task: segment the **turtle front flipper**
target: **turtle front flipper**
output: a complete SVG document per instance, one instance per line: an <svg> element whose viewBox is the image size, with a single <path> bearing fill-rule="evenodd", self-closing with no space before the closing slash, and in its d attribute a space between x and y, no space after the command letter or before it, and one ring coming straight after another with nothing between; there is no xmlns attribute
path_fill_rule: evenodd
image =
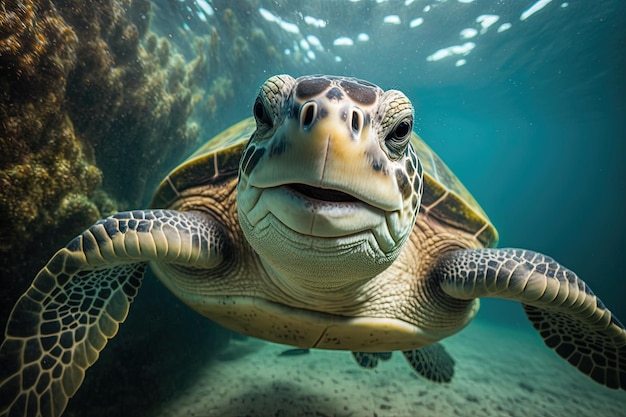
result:
<svg viewBox="0 0 626 417"><path fill-rule="evenodd" d="M471 299L481 297L491 297L521 301L528 317L547 345L579 370L599 383L615 389L626 389L626 330L620 321L606 308L604 304L578 276L549 257L533 251L514 249L483 249L450 252L439 260L433 271L446 294L457 299Z"/></svg>
<svg viewBox="0 0 626 417"><path fill-rule="evenodd" d="M20 298L13 309L6 328L4 341L0 347L0 416L59 416L83 381L85 370L95 362L108 340L118 332L118 324L125 320L131 304L140 286L148 261L155 260L203 268L214 266L221 260L220 249L217 245L216 230L205 217L199 214L160 210L120 212L99 221L58 251L36 277L31 286Z"/></svg>

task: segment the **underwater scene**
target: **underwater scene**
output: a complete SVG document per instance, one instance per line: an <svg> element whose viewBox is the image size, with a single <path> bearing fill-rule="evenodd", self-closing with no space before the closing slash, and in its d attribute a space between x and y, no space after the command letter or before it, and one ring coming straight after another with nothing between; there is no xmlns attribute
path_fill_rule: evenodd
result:
<svg viewBox="0 0 626 417"><path fill-rule="evenodd" d="M0 416L131 416L135 417L286 416L607 416L626 416L626 281L623 268L626 235L626 2L619 0L240 0L9 0L0 6L0 329ZM293 139L324 136L322 182L317 188L305 179L321 145L302 145ZM327 224L310 225L311 241L301 242L286 231L313 208ZM255 229L260 209L287 220L267 221L267 236ZM316 230L335 245L315 243Z"/></svg>

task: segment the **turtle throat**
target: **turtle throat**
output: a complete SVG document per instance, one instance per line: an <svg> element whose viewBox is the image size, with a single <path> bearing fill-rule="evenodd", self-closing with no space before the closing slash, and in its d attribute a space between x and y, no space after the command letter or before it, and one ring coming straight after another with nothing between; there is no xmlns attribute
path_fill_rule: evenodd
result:
<svg viewBox="0 0 626 417"><path fill-rule="evenodd" d="M273 289L274 298L281 300L299 300L302 304L314 309L316 304L332 303L354 293L355 289L382 272L392 264L402 250L403 244L397 245L389 251L383 251L370 229L347 235L331 237L323 237L300 234L288 227L273 214L269 213L253 225L245 214L240 212L240 224L248 242L258 255L267 273L268 287Z"/></svg>

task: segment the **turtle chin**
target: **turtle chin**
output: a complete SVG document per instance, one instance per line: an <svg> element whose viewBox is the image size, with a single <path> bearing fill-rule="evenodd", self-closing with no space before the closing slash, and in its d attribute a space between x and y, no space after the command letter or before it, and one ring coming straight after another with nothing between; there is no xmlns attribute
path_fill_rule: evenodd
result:
<svg viewBox="0 0 626 417"><path fill-rule="evenodd" d="M393 263L401 251L414 223L414 217L402 216L402 211L387 211L338 190L321 189L300 184L287 184L266 188L252 187L243 177L240 181L237 195L239 221L244 234L249 243L258 254L270 273L288 284L294 284L319 291L331 291L378 275Z"/></svg>
<svg viewBox="0 0 626 417"><path fill-rule="evenodd" d="M320 292L333 291L378 275L393 263L402 249L402 244L397 245L389 251L382 251L373 233L369 230L344 236L326 237L304 235L288 227L271 212L253 226L244 213L239 213L240 223L245 236L252 247L258 254L265 265L270 267L270 274L287 285Z"/></svg>

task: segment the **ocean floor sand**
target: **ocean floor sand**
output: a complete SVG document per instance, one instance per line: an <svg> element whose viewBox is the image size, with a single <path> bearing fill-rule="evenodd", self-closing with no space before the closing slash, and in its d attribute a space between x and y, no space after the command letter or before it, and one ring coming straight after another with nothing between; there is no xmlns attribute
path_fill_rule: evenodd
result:
<svg viewBox="0 0 626 417"><path fill-rule="evenodd" d="M569 416L594 416L613 417L626 416L626 392L610 390L593 382L561 359L541 342L540 338L531 328L515 329L476 319L467 329L443 342L448 351L456 360L455 376L450 384L436 384L416 376L399 352L373 370L361 369L348 352L312 350L309 354L294 356L279 356L287 347L251 339L231 342L229 350L199 369L195 383L172 395L153 412L152 417L267 416L354 416L434 417L461 416Z"/></svg>

